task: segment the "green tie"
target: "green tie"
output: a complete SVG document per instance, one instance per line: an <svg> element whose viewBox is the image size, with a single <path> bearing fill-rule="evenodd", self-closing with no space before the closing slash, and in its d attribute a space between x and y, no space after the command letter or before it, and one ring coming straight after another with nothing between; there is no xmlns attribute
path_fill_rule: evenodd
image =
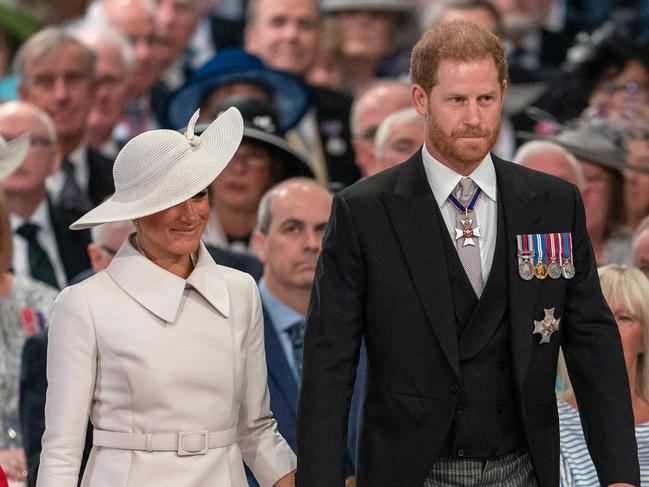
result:
<svg viewBox="0 0 649 487"><path fill-rule="evenodd" d="M27 241L28 247L28 257L31 275L34 279L39 280L55 288L58 288L58 284L52 264L47 254L37 240L37 234L40 229L39 226L33 223L25 223L16 230L16 233L21 236Z"/></svg>

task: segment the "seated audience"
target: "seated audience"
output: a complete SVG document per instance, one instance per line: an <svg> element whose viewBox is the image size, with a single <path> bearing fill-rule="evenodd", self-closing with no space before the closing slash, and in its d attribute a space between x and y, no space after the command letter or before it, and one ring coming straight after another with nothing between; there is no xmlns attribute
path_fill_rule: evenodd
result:
<svg viewBox="0 0 649 487"><path fill-rule="evenodd" d="M649 346L649 279L637 269L623 265L611 264L599 269L599 275L603 293L617 323L622 343L631 393L633 412L636 428L636 436L640 464L642 485L649 481L649 386L645 360L645 351ZM560 430L560 470L562 487L592 487L600 484L596 471L588 452L579 416L578 407L572 390L569 385L558 402ZM578 356L572 357L566 354L565 361L580 360ZM589 384L580 384L581 389Z"/></svg>
<svg viewBox="0 0 649 487"><path fill-rule="evenodd" d="M264 266L264 273L259 285L264 317L264 337L270 398L270 407L277 422L279 431L294 451L296 447L296 426L298 395L300 386L304 327L314 276L316 264L320 254L323 235L329 219L332 197L331 193L313 180L302 178L291 178L273 187L264 195L259 206L258 221L253 238L253 248ZM365 358L362 358L358 369L349 422L347 473L352 476L356 442L356 427L358 419L360 395L365 374ZM251 481L250 485L258 485Z"/></svg>
<svg viewBox="0 0 649 487"><path fill-rule="evenodd" d="M374 142L377 130L382 121L389 115L401 109L413 106L410 96L410 87L407 83L396 80L378 81L367 89L355 99L352 106L350 123L356 163L363 177L378 172L375 167L376 163L374 151Z"/></svg>
<svg viewBox="0 0 649 487"><path fill-rule="evenodd" d="M584 183L584 177L581 165L573 155L567 150L554 142L539 140L527 142L520 146L513 158L513 162L517 163L529 168L559 177L575 185L581 189Z"/></svg>
<svg viewBox="0 0 649 487"><path fill-rule="evenodd" d="M375 138L375 151L376 165L369 175L374 171L378 172L401 163L409 159L424 144L424 129L422 117L414 108L404 108L390 115L379 125Z"/></svg>
<svg viewBox="0 0 649 487"><path fill-rule="evenodd" d="M244 47L247 51L260 57L266 66L289 72L304 79L316 60L320 14L317 0L250 0L244 38ZM350 140L349 117L352 100L350 96L314 86L308 110L297 126L299 137L293 144L301 152L308 155L319 181L346 187L361 177L356 166Z"/></svg>
<svg viewBox="0 0 649 487"><path fill-rule="evenodd" d="M46 326L57 291L53 288L28 277L14 276L11 272L13 248L8 210L3 191L0 188L0 317L0 413L0 466L6 473L9 480L19 482L24 481L27 469L23 445L23 433L20 427L18 402L19 396L19 378L22 347L27 337L37 333ZM0 146L0 178L5 177L16 169L26 155L29 138L23 137L12 144Z"/></svg>
<svg viewBox="0 0 649 487"><path fill-rule="evenodd" d="M123 115L128 98L133 95L129 92L129 83L134 67L134 51L128 39L119 31L111 27L94 25L90 23L81 23L76 25L71 29L71 33L81 42L93 51L96 57L94 90L94 94L87 122L87 139L90 146L109 158L115 158L120 148L112 137L115 127Z"/></svg>
<svg viewBox="0 0 649 487"><path fill-rule="evenodd" d="M264 193L275 184L285 179L296 176L314 177L307 162L302 156L292 149L282 136L275 116L269 106L255 98L236 96L224 100L222 109L232 106L239 108L244 120L244 128L243 139L232 160L210 186L211 197L210 202L211 209L208 223L203 234L203 239L206 244L241 252L248 252L252 233L256 223L259 202ZM201 127L197 127L197 132L201 133Z"/></svg>
<svg viewBox="0 0 649 487"><path fill-rule="evenodd" d="M65 287L71 279L90 265L85 249L89 241L89 232L73 232L68 228L69 220L75 215L63 207L55 205L46 189L46 179L58 167L59 159L56 148L57 138L53 123L46 113L27 102L13 101L0 105L0 136L10 139L25 132L31 132L31 142L29 152L19 168L1 183L6 193L8 210L10 215L14 249L13 270L16 275L28 276L59 288Z"/></svg>

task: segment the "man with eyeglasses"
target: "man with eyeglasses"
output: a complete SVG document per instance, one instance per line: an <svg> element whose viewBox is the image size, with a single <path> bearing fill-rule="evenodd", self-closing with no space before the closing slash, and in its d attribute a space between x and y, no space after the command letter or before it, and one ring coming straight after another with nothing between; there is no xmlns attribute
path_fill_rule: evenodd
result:
<svg viewBox="0 0 649 487"><path fill-rule="evenodd" d="M375 136L379 126L384 119L391 114L404 108L411 107L410 90L407 84L393 80L375 82L366 91L357 97L352 106L351 118L352 145L354 150L356 163L360 170L363 177L376 173L376 159L374 149Z"/></svg>
<svg viewBox="0 0 649 487"><path fill-rule="evenodd" d="M9 177L2 182L6 195L10 215L14 247L13 270L16 275L27 275L57 288L64 288L71 278L90 266L90 262L85 250L89 240L89 232L73 232L69 230L60 207L54 205L46 188L46 180L59 164L60 156L57 150L57 136L54 124L47 114L35 106L22 101L13 101L0 105L0 135L8 141L28 131L31 135L31 147L21 166Z"/></svg>

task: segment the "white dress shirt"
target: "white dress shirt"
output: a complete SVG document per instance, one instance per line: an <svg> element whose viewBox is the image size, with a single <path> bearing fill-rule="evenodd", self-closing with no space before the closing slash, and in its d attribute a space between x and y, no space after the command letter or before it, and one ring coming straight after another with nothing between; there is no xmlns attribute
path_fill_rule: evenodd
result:
<svg viewBox="0 0 649 487"><path fill-rule="evenodd" d="M497 231L497 182L495 169L489 152L479 165L469 176L483 192L476 204L474 210L477 216L477 222L480 228L481 237L478 238L479 242L483 281L485 285L489 276L495 250ZM458 210L449 202L448 197L464 176L457 173L433 158L424 144L422 151L423 164L429 184L446 224L451 239L455 242L456 217Z"/></svg>
<svg viewBox="0 0 649 487"><path fill-rule="evenodd" d="M67 278L59 252L55 233L50 221L47 200L43 200L34 212L29 220L24 220L20 217L14 214L10 214L10 219L13 236L13 246L14 250L13 261L13 270L15 275L27 276L31 276L28 255L28 244L25 238L17 234L16 231L22 224L29 222L38 225L40 230L37 234L37 238L38 242L48 256L53 267L58 284L61 290L67 285Z"/></svg>

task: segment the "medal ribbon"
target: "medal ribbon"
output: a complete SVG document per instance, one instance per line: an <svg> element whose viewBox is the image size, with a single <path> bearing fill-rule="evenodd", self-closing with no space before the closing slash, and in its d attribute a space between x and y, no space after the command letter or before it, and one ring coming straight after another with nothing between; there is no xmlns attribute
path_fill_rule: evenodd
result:
<svg viewBox="0 0 649 487"><path fill-rule="evenodd" d="M571 261L571 247L572 249L571 234L569 233L563 233L562 235L563 241L564 259L565 263L567 263Z"/></svg>
<svg viewBox="0 0 649 487"><path fill-rule="evenodd" d="M550 247L550 254L548 255L548 259L549 263L551 263L555 262L556 258L555 238L555 234L546 234L546 248Z"/></svg>
<svg viewBox="0 0 649 487"><path fill-rule="evenodd" d="M527 244L528 250L531 255L533 262L534 255L535 253L534 236L531 234L525 236L527 239Z"/></svg>
<svg viewBox="0 0 649 487"><path fill-rule="evenodd" d="M536 234L536 241L538 252L537 254L538 258L537 263L541 263L544 262L545 252L546 247L545 243L545 239L543 239L541 234Z"/></svg>
<svg viewBox="0 0 649 487"><path fill-rule="evenodd" d="M563 248L561 234L556 234L556 237L558 245L559 263L562 267L564 263L563 254Z"/></svg>
<svg viewBox="0 0 649 487"><path fill-rule="evenodd" d="M448 199L461 214L466 215L471 211L473 211L475 205L478 199L482 192L481 188L478 188L471 199L469 203L466 207L452 194L450 194Z"/></svg>

